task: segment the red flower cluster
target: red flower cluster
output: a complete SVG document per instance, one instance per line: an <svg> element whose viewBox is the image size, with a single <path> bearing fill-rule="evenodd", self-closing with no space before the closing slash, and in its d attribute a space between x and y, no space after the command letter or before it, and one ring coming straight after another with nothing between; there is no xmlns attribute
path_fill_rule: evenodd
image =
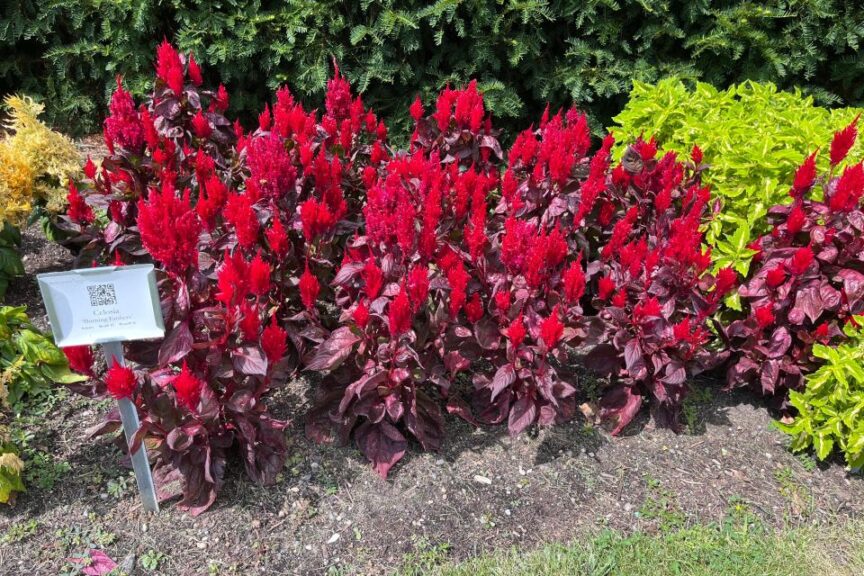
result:
<svg viewBox="0 0 864 576"><path fill-rule="evenodd" d="M148 200L141 199L138 204L138 227L140 231L142 244L155 260L159 261L167 271L178 276L183 274L190 268L196 267L198 262L198 244L201 231L201 223L191 205L190 190L186 189L181 197L177 195L173 182L167 180L162 183L161 189L151 189Z"/></svg>

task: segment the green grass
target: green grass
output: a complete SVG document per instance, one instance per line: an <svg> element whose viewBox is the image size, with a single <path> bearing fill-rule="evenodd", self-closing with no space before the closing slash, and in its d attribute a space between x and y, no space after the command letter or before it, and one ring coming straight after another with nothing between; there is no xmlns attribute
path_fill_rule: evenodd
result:
<svg viewBox="0 0 864 576"><path fill-rule="evenodd" d="M637 533L627 536L607 529L588 539L565 545L547 545L533 552L505 551L471 560L461 564L447 564L446 548L428 548L419 555L407 556L402 575L434 574L440 576L513 576L530 574L534 576L568 575L577 576L737 576L741 575L764 576L836 576L864 574L864 521L847 524L780 530L766 529L746 513L720 524L700 525L652 535ZM434 551L441 552L436 559Z"/></svg>

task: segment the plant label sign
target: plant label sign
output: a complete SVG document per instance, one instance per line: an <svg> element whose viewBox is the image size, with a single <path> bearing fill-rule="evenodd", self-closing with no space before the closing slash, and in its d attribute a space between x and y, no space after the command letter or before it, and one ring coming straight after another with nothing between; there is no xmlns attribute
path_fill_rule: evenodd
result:
<svg viewBox="0 0 864 576"><path fill-rule="evenodd" d="M101 344L108 368L117 363L125 366L122 341L164 337L164 326L153 264L103 267L37 275L56 344L60 347ZM158 500L146 451L143 441L135 452L129 451L144 509L158 513ZM140 426L136 405L130 398L121 398L117 400L127 445L131 446Z"/></svg>
<svg viewBox="0 0 864 576"><path fill-rule="evenodd" d="M41 274L37 277L56 343L60 347L99 344L113 342L159 338L164 335L164 327L156 284L153 264L114 266Z"/></svg>

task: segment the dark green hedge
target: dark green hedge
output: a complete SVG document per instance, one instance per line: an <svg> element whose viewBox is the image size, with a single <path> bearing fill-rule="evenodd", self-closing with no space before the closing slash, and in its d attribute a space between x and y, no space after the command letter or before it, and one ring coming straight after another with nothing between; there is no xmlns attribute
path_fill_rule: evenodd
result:
<svg viewBox="0 0 864 576"><path fill-rule="evenodd" d="M590 107L595 120L603 122L620 109L633 79L653 81L670 73L722 86L749 78L776 82L781 88L800 86L822 104L861 104L864 99L864 59L856 54L864 36L864 15L859 0L570 0L440 0L436 2L413 0L15 0L2 3L0 18L0 92L24 91L46 100L48 121L66 130L83 131L97 128L115 73L122 72L133 89L140 90L151 74L154 45L165 36L194 51L206 72L224 80L232 93L234 110L250 105L279 84L286 83L302 97L318 103L334 56L369 103L387 114L407 110L406 102L420 90L428 96L444 85L478 77L498 118L538 115L547 100L555 105L574 101Z"/></svg>

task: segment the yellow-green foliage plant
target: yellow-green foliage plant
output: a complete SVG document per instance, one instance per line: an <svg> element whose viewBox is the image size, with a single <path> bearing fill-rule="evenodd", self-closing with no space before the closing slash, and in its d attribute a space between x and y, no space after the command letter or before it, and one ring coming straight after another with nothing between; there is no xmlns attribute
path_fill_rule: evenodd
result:
<svg viewBox="0 0 864 576"><path fill-rule="evenodd" d="M792 450L799 451L813 447L818 459L824 460L835 451L843 454L848 465L854 469L864 468L864 329L854 327L850 322L845 331L850 340L838 346L814 345L813 354L825 363L807 378L804 391L790 391L789 401L799 411L791 424L777 423L778 428L793 436ZM864 322L864 318L858 317L858 322Z"/></svg>
<svg viewBox="0 0 864 576"><path fill-rule="evenodd" d="M812 99L797 92L779 91L773 84L748 81L722 91L702 82L690 88L679 79L669 78L652 85L635 81L626 108L612 120L618 125L611 127L618 142L629 142L641 134L655 137L662 151L673 151L686 158L696 144L703 152L706 169L702 180L712 187L712 197L722 199L722 210L706 232L706 241L711 245L715 268L732 266L743 275L747 274L753 252L747 246L767 230L766 211L773 205L791 202L788 192L795 170L815 148L831 140L833 133L849 124L863 110L850 108L828 110L814 105ZM845 164L853 164L862 158L863 150L860 141L846 158ZM828 153L817 156L821 169L827 169ZM625 151L622 144L616 152L619 158Z"/></svg>
<svg viewBox="0 0 864 576"><path fill-rule="evenodd" d="M18 451L11 443L9 437L8 429L0 423L0 503L7 503L12 502L16 493L24 491L24 487L22 479L22 472L25 465L18 455Z"/></svg>
<svg viewBox="0 0 864 576"><path fill-rule="evenodd" d="M70 139L46 126L38 118L43 109L42 105L25 96L8 96L4 102L9 117L5 127L9 134L0 143L0 299L4 294L10 278L23 274L19 251L20 239L17 228L24 223L36 207L43 207L49 212L57 212L63 209L69 179L79 176L80 160L76 147Z"/></svg>

